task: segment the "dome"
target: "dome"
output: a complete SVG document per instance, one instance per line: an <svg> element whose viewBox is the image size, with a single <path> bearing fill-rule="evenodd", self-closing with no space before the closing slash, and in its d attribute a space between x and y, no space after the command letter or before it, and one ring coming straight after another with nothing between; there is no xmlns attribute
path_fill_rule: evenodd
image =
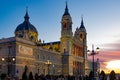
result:
<svg viewBox="0 0 120 80"><path fill-rule="evenodd" d="M23 23L19 24L15 30L14 34L15 32L15 37L24 38L22 39L28 40L34 42L38 42L38 34L37 30L34 26L34 25L31 24L29 20L28 12L26 10L26 13L24 17L24 19L25 19Z"/></svg>
<svg viewBox="0 0 120 80"><path fill-rule="evenodd" d="M25 19L24 22L17 26L16 31L15 29L15 33L19 31L29 30L30 31L38 33L36 28L29 22L29 17L27 11L26 14L24 18Z"/></svg>
<svg viewBox="0 0 120 80"><path fill-rule="evenodd" d="M32 31L38 33L35 27L29 22L24 21L22 24L18 25L15 31L15 33L19 31L22 31L27 30Z"/></svg>

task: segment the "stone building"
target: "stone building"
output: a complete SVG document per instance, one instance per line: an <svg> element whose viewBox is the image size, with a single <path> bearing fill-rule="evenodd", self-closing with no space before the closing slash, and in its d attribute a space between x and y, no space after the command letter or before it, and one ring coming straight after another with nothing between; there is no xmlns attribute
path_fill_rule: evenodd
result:
<svg viewBox="0 0 120 80"><path fill-rule="evenodd" d="M61 24L61 34L60 41L45 43L46 42L41 42L41 40L38 40L38 32L34 25L31 24L29 20L28 10L26 13L24 17L24 22L17 26L14 33L15 33L15 36L13 37L8 38L0 39L0 57L2 60L0 66L0 73L3 73L8 74L12 77L16 75L16 74L21 78L25 68L26 67L28 76L31 71L34 75L36 73L41 74L60 75L58 74L69 75L84 75L85 73L85 67L87 60L87 34L83 21L83 17L81 21L80 27L77 27L73 35L72 28L72 18L69 12L67 4L66 5L66 6L64 14L62 15ZM89 68L88 65L87 68Z"/></svg>

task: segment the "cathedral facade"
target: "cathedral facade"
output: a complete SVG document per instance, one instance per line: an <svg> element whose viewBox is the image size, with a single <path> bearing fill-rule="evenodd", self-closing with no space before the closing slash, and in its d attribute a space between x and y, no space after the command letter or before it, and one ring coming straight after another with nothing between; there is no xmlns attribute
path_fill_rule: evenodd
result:
<svg viewBox="0 0 120 80"><path fill-rule="evenodd" d="M46 42L41 42L41 40L38 40L38 32L34 25L31 24L29 20L29 16L27 10L24 18L24 22L17 26L14 33L15 33L15 36L13 37L8 38L0 39L0 58L2 59L0 67L0 73L4 73L9 75L11 76L15 76L16 74L21 78L23 74L24 73L26 69L27 76L31 71L34 75L36 73L40 74L59 75L61 74L66 75L82 75L86 74L85 68L89 68L87 65L87 33L83 22L83 18L81 21L80 27L77 27L73 35L72 28L72 18L69 12L67 4L66 5L66 6L64 14L62 15L61 24L61 34L60 41L45 43Z"/></svg>

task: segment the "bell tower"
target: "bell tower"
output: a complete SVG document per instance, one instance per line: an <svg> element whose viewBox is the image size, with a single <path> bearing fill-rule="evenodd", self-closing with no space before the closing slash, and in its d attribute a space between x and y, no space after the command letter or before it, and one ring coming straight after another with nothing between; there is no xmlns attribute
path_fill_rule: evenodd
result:
<svg viewBox="0 0 120 80"><path fill-rule="evenodd" d="M68 54L72 53L70 52L71 48L70 50L71 47L70 46L72 39L73 34L72 29L72 19L69 13L67 3L66 1L66 6L65 11L62 17L61 22L61 51L62 53L67 52Z"/></svg>
<svg viewBox="0 0 120 80"><path fill-rule="evenodd" d="M65 11L62 17L61 22L61 39L60 37L61 42L60 46L62 58L62 74L65 75L72 75L73 74L72 71L72 67L71 69L72 63L71 59L72 47L72 41L73 37L72 26L72 19L69 13L67 3L66 1L66 6Z"/></svg>
<svg viewBox="0 0 120 80"><path fill-rule="evenodd" d="M83 55L82 55L86 60L87 56L87 53L86 55L87 51L87 33L84 25L83 18L82 16L81 24L79 30L80 30L79 34L80 40L82 44L83 48Z"/></svg>

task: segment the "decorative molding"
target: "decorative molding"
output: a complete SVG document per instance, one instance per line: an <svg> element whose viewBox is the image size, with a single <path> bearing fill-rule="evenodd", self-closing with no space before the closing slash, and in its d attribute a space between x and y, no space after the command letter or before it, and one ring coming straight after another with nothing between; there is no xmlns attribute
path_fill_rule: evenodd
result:
<svg viewBox="0 0 120 80"><path fill-rule="evenodd" d="M33 49L29 47L20 45L19 44L18 51L20 54L33 55Z"/></svg>

